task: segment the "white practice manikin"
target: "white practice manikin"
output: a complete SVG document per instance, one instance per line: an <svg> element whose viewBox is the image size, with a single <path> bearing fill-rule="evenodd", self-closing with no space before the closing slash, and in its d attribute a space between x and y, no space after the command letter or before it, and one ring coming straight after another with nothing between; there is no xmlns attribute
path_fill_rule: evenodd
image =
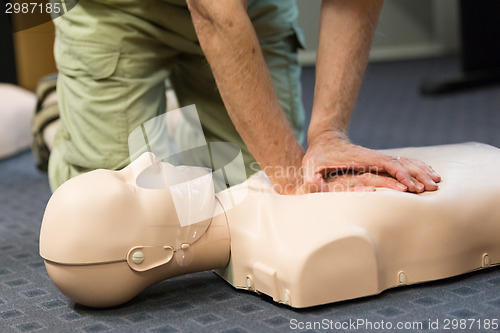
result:
<svg viewBox="0 0 500 333"><path fill-rule="evenodd" d="M47 206L41 227L40 250L50 277L62 292L77 303L95 307L113 306L126 302L153 283L175 276L197 271L213 269L235 287L267 294L276 301L295 307L306 307L375 294L392 287L444 278L499 264L500 260L500 150L487 145L473 143L469 144L387 150L387 154L419 159L431 165L442 176L438 191L415 194L385 189L369 192L318 193L299 196L284 196L276 194L263 173L258 173L245 182L215 195L210 174L199 168L176 168L169 164L158 162L153 154L145 154L121 171L97 170L69 180L54 193ZM235 204L234 198L245 198Z"/></svg>
<svg viewBox="0 0 500 333"><path fill-rule="evenodd" d="M10 84L6 84L0 83L0 158L5 158L28 148L32 142L31 125L32 119L35 111L36 103L36 98L35 94L17 86Z"/></svg>

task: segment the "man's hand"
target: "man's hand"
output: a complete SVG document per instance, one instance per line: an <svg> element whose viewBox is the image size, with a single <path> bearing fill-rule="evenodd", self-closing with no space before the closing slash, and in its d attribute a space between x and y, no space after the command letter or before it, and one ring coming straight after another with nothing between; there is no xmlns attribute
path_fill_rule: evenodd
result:
<svg viewBox="0 0 500 333"><path fill-rule="evenodd" d="M379 13L382 7L382 1L368 0L343 1L339 0L324 0L322 4L320 26L320 41L318 50L315 93L311 121L308 131L308 149L302 161L303 174L302 185L295 193L323 192L354 189L359 190L370 190L374 187L384 187L417 193L436 190L440 178L431 167L420 161L401 157L393 157L350 143L346 134L354 104L357 97L368 58L369 49ZM326 176L336 174L332 179L325 180ZM346 170L350 172L349 176L345 175Z"/></svg>
<svg viewBox="0 0 500 333"><path fill-rule="evenodd" d="M372 190L376 187L383 187L390 188L400 191L406 191L418 193L437 190L440 177L430 166L421 161L402 157L388 156L373 150L352 144L345 136L329 131L320 135L311 143L303 159L302 165L304 171L303 184L297 194L303 193L354 190Z"/></svg>
<svg viewBox="0 0 500 333"><path fill-rule="evenodd" d="M296 140L284 114L275 91L254 29L247 14L245 1L223 0L216 1L204 0L188 0L187 2L201 47L209 63L225 106L238 132L261 167L266 172L277 191L282 194L295 194L330 190L332 186L323 179L328 172L350 169L367 175L356 175L350 178L369 189L373 186L382 186L414 192L437 189L435 182L440 180L430 167L419 161L386 156L371 150L353 145L346 139L330 133L345 133L359 89L366 64L373 33L382 4L382 0L324 0L321 11L320 38L317 61L317 75L311 124L308 131L309 149L306 156ZM304 179L282 172L284 168L300 169L301 165L307 168ZM388 173L391 177L381 177L378 173ZM344 180L350 177L337 177Z"/></svg>
<svg viewBox="0 0 500 333"><path fill-rule="evenodd" d="M372 38L383 1L379 0L357 0L353 1L331 0L324 0L321 7L319 46L317 55L315 92L311 120L308 132L308 150L301 162L304 170L301 188L296 193L301 191L305 193L336 190L332 184L325 181L327 174L348 170L355 173L349 177L336 177L336 181L349 179L350 183L369 189L376 185L403 191L419 192L438 189L435 182L440 180L430 167L419 161L387 156L372 150L351 144L346 135L351 115L359 90L367 63ZM391 175L381 177L382 174Z"/></svg>

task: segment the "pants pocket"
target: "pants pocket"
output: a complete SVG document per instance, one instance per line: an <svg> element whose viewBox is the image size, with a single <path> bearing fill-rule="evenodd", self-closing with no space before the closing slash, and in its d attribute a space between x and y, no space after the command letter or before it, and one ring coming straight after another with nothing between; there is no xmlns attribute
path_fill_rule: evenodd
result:
<svg viewBox="0 0 500 333"><path fill-rule="evenodd" d="M126 89L124 82L116 73L120 56L119 48L88 41L77 41L58 36L55 45L55 55L59 74L57 90L61 116L61 124L56 140L56 146L67 163L77 167L93 169L98 168L114 169L122 167L128 162L128 149L127 145L128 125L125 111L126 107L124 100Z"/></svg>

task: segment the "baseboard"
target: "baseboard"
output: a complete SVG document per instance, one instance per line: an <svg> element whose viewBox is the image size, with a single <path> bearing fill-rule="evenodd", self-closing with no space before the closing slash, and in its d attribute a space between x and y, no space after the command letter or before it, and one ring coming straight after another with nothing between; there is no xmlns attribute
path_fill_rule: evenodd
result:
<svg viewBox="0 0 500 333"><path fill-rule="evenodd" d="M419 44L403 45L378 47L371 50L369 60L373 62L382 61L392 61L403 60L418 59L422 58L443 56L448 54L451 52L445 46L439 43L423 43ZM298 58L300 63L307 66L314 65L316 58L316 50L312 51L299 51Z"/></svg>

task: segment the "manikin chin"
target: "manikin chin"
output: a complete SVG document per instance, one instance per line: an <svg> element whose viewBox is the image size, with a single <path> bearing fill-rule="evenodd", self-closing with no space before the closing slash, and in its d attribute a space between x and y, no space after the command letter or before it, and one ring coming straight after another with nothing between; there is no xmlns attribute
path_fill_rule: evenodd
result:
<svg viewBox="0 0 500 333"><path fill-rule="evenodd" d="M468 144L391 150L386 153L420 159L431 165L443 177L439 190L418 195L386 189L361 193L321 193L298 196L283 196L276 193L263 173L256 174L244 183L215 194L211 171L196 167L177 167L158 161L153 154L147 152L121 171L96 170L69 180L56 190L48 203L43 219L40 238L40 251L51 279L62 292L76 303L94 307L116 306L128 301L150 285L174 276L212 269L235 287L269 295L276 301L295 307L306 307L376 294L393 287L444 278L495 265L500 262L500 174L500 150L490 146L472 143Z"/></svg>

